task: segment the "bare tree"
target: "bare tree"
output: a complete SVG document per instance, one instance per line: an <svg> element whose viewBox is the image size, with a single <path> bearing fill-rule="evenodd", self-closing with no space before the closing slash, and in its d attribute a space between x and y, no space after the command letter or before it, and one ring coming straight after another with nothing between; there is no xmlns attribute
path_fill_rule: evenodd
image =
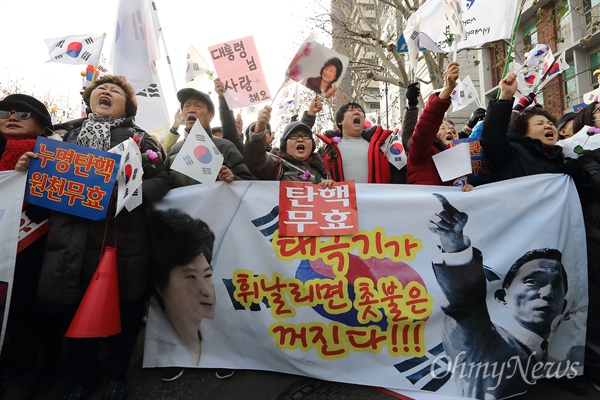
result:
<svg viewBox="0 0 600 400"><path fill-rule="evenodd" d="M352 97L360 97L371 79L404 88L411 82L407 71L405 54L397 52L397 41L404 27L404 23L426 0L362 0L358 2L354 0L332 0L330 11L315 17L318 27L331 35L334 48L348 56L352 60ZM422 51L419 56L426 64L429 74L424 77L419 77L419 81L438 87L443 86L443 72L447 54Z"/></svg>
<svg viewBox="0 0 600 400"><path fill-rule="evenodd" d="M57 122L63 122L81 117L81 111L80 107L75 106L73 101L70 97L56 91L52 91L48 88L42 91L35 88L28 90L23 83L23 78L3 80L0 84L0 100L11 94L21 93L29 95L37 99L45 105L49 112L53 114Z"/></svg>

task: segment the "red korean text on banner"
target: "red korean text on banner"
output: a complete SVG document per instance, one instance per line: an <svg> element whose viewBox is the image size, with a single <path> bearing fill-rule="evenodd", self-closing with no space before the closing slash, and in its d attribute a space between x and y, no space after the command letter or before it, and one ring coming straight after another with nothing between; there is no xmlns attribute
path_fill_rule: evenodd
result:
<svg viewBox="0 0 600 400"><path fill-rule="evenodd" d="M351 181L336 182L330 190L311 183L281 181L280 185L279 200L279 236L339 236L355 234L358 232L358 219L355 182Z"/></svg>

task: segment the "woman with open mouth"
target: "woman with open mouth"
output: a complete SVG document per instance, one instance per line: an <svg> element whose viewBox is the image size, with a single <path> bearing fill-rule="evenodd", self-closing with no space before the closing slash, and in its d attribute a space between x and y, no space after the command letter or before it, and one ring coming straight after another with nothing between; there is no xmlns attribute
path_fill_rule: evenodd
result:
<svg viewBox="0 0 600 400"><path fill-rule="evenodd" d="M265 131L271 116L271 106L265 106L259 113L257 122L249 126L247 130L248 138L245 143L244 156L247 165L256 177L263 180L302 181L317 183L326 188L331 188L334 183L326 169L324 162L316 150L316 143L311 129L307 124L297 121L291 123L286 126L280 141L279 149L275 149L271 152L266 152L267 146L267 140L265 136Z"/></svg>
<svg viewBox="0 0 600 400"><path fill-rule="evenodd" d="M115 217L117 189L112 192L113 197L104 220L95 221L56 211L50 211L48 236L38 288L38 299L45 304L62 310L67 324L72 320L101 259L105 246L117 247L117 262L121 332L115 335L108 336L107 375L107 384L104 399L124 400L126 396L125 382L134 346L141 327L141 315L147 290L149 253L146 207L163 197L170 188L169 177L163 162L157 142L134 122L137 106L134 88L124 76L103 75L90 84L83 93L83 99L88 109L87 118L80 120L73 130L65 133L63 141L99 150L106 151L131 138L138 144L141 153L148 155L149 162L143 162L142 205L130 211L124 208ZM82 400L88 398L101 382L98 345L100 338L67 338L70 365L73 376L73 385L63 399L69 400ZM38 156L30 152L18 160L17 169L28 170L29 158Z"/></svg>
<svg viewBox="0 0 600 400"><path fill-rule="evenodd" d="M453 186L453 180L443 182L432 157L452 146L452 142L459 138L455 128L444 116L451 103L450 96L456 85L459 74L459 64L451 61L445 72L445 84L440 93L432 93L429 97L422 112L417 121L410 143L410 149L407 162L407 184ZM472 186L468 183L461 187L462 192L472 190Z"/></svg>

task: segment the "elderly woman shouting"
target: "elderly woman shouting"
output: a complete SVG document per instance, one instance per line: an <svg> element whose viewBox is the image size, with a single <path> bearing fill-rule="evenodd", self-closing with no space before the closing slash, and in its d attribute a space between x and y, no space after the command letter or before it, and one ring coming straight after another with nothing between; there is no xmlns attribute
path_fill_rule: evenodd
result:
<svg viewBox="0 0 600 400"><path fill-rule="evenodd" d="M142 310L147 287L149 256L146 217L148 205L164 196L169 189L169 177L162 160L158 156L152 164L143 165L143 205L130 211L124 209L115 217L114 203L108 210L106 220L94 221L58 212L51 212L48 237L38 290L38 299L47 304L61 306L67 323L72 319L100 260L104 245L117 247L117 261L121 322L121 333L108 337L107 376L108 385L104 399L126 399L125 381L133 348L140 329ZM157 142L134 123L137 107L134 89L124 77L106 75L94 81L84 92L83 98L88 108L88 118L81 121L81 125L65 134L64 141L105 151L130 138L134 139L143 153L150 149L160 155ZM71 400L87 398L99 385L98 338L84 339L69 338L68 342L70 363L73 371L73 386L64 398ZM21 157L16 169L26 169L29 161L26 157ZM27 153L31 157L38 157L32 153Z"/></svg>

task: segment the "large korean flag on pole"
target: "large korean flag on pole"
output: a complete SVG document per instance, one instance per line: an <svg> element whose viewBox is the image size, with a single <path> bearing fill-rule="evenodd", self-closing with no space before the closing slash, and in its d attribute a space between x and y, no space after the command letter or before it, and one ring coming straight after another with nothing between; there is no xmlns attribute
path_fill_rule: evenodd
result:
<svg viewBox="0 0 600 400"><path fill-rule="evenodd" d="M136 123L147 131L162 134L168 130L170 121L165 102L164 95L156 67L156 62L160 57L158 42L158 23L155 12L149 0L132 1L120 0L118 8L112 59L113 74L122 75L128 79L136 91L138 106L136 118Z"/></svg>

